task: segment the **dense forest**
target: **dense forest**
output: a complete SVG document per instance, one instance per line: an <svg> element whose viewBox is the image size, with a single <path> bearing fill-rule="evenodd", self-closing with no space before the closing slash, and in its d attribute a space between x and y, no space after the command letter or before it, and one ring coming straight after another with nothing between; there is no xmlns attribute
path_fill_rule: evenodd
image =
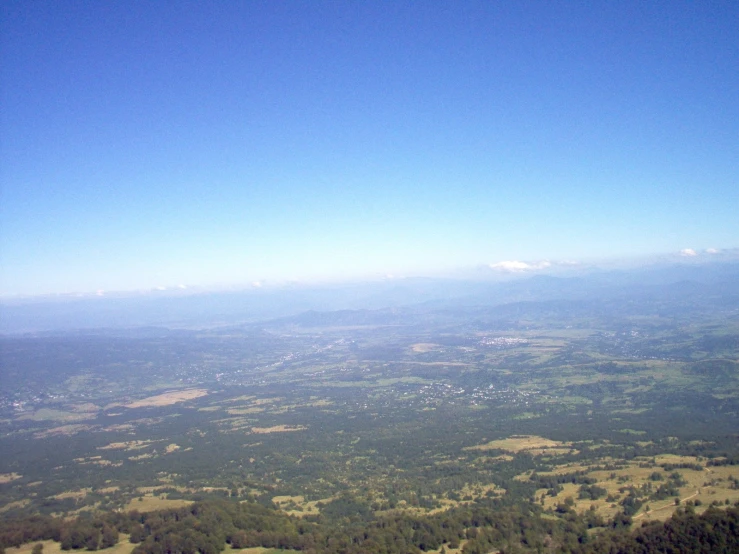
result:
<svg viewBox="0 0 739 554"><path fill-rule="evenodd" d="M129 535L135 554L218 554L228 544L233 548L264 547L324 554L409 554L463 546L462 554L481 554L495 550L500 552L541 551L582 554L611 553L684 552L727 553L739 551L739 505L724 510L712 508L697 516L691 504L677 511L668 521L647 523L630 531L630 517L622 515L609 522L597 535L591 535L588 530L605 523L593 514L579 515L571 510L564 510L560 518L543 518L535 507L492 500L430 517L420 518L398 513L367 521L357 518L349 499L330 517L307 520L288 516L272 508L253 503L240 503L233 501L212 501L196 503L186 508L145 513L106 513L92 518L82 517L72 520L43 516L7 520L0 524L0 544L4 548L42 540L59 541L63 550L95 550L107 548L117 543L122 532Z"/></svg>

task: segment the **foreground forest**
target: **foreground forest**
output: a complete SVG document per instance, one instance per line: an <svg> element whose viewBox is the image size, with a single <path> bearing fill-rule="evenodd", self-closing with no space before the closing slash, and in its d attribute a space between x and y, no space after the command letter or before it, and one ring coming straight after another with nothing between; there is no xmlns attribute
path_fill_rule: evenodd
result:
<svg viewBox="0 0 739 554"><path fill-rule="evenodd" d="M319 552L436 552L440 554L508 552L737 552L739 475L739 270L728 268L717 278L616 286L604 281L533 280L510 301L483 295L374 310L309 311L293 316L203 328L132 327L10 334L0 337L0 544L8 554L110 549L111 554L181 552L206 554L243 548L254 554L273 549Z"/></svg>
<svg viewBox="0 0 739 554"><path fill-rule="evenodd" d="M462 553L543 551L584 554L608 553L679 552L729 553L739 551L739 506L723 510L712 508L697 516L692 506L677 510L667 522L646 523L629 532L630 518L617 518L596 536L588 533L603 523L590 515L581 516L566 510L562 519L543 518L538 510L494 500L428 517L417 517L398 513L367 522L332 524L304 520L257 504L222 501L197 502L188 508L156 511L148 514L111 512L92 518L78 518L72 521L40 516L9 520L0 525L0 543L3 549L32 541L58 541L63 550L85 549L91 551L114 547L124 532L134 554L188 553L216 554L224 549L252 549L267 548L315 553L372 553L395 554L438 550L442 552L461 548ZM43 550L43 543L37 543L36 550Z"/></svg>

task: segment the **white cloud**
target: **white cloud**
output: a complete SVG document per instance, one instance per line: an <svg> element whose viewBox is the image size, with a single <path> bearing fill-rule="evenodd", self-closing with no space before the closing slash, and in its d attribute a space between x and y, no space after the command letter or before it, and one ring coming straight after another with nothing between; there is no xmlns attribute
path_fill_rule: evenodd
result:
<svg viewBox="0 0 739 554"><path fill-rule="evenodd" d="M259 281L255 281L251 283L251 286L255 288L261 288L263 285L263 283Z"/></svg>
<svg viewBox="0 0 739 554"><path fill-rule="evenodd" d="M511 273L520 272L533 271L545 269L551 266L550 262L545 260L531 263L521 261L514 260L510 261L503 261L488 265L489 268L496 271Z"/></svg>
<svg viewBox="0 0 739 554"><path fill-rule="evenodd" d="M687 249L683 249L680 251L680 255L686 257L692 257L697 255L697 253L694 249L690 248L685 248Z"/></svg>
<svg viewBox="0 0 739 554"><path fill-rule="evenodd" d="M706 253L711 254L718 254L719 252L719 250L715 248L708 248L707 250L706 248Z"/></svg>

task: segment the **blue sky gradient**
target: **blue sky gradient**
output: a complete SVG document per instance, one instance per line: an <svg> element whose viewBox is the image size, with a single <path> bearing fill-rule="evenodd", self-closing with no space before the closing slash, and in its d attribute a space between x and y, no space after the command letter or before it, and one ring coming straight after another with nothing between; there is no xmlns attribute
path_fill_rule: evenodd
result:
<svg viewBox="0 0 739 554"><path fill-rule="evenodd" d="M580 260L739 247L739 4L735 2L105 2L3 2L0 41L0 295L143 289L181 284L205 286L427 274L507 260Z"/></svg>

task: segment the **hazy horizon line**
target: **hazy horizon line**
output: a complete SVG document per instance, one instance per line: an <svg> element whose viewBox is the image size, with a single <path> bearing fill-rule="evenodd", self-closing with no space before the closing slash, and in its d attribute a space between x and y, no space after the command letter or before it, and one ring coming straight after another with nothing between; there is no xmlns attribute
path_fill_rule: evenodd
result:
<svg viewBox="0 0 739 554"><path fill-rule="evenodd" d="M101 298L114 298L155 295L161 293L186 295L231 292L270 291L291 288L317 288L420 279L447 279L461 281L502 281L536 275L556 274L603 270L631 269L664 263L703 263L713 261L728 261L739 258L739 247L698 249L688 248L666 253L626 256L618 256L581 260L559 260L551 259L529 260L504 260L462 267L413 272L377 272L370 274L329 278L283 279L264 279L240 282L199 284L182 283L133 288L82 290L58 292L18 293L0 292L0 301L25 300Z"/></svg>

